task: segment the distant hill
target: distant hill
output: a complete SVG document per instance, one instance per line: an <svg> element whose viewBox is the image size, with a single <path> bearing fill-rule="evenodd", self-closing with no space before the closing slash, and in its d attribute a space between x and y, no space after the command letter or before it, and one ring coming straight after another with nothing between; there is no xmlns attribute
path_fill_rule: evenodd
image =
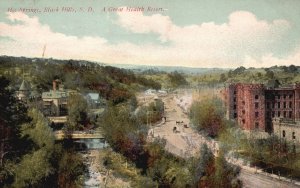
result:
<svg viewBox="0 0 300 188"><path fill-rule="evenodd" d="M149 78L149 80L139 80L139 84L145 85L156 85L150 80L154 79L158 82L162 83L165 77L163 76L176 71L176 72L184 74L189 83L200 84L211 84L228 82L226 83L235 83L239 82L246 83L267 83L271 80L277 80L282 84L289 84L297 82L300 82L300 66L291 65L283 66L274 66L267 68L251 68L239 67L235 69L209 68L196 68L177 66L157 66L141 65L119 64L107 64L99 62L94 62L82 60L61 60L49 58L48 59L38 58L15 57L5 56L0 56L0 73L16 72L20 77L20 72L24 72L43 71L43 65L48 65L48 70L52 65L53 67L62 66L66 67L71 66L75 66L77 71L84 72L87 70L86 72L98 70L100 76L106 75L117 83L121 81L128 82L122 77L131 77L135 72L137 76ZM118 72L117 77L115 73L111 75L109 71ZM136 82L132 76L132 80L128 81L129 83ZM62 71L55 70L53 74L57 74ZM63 72L61 76L67 76ZM31 71L24 71L27 69L31 69ZM49 73L45 75L49 77ZM115 69L111 68L115 66ZM15 68L12 71L11 68ZM162 74L156 74L158 73L164 73Z"/></svg>
<svg viewBox="0 0 300 188"><path fill-rule="evenodd" d="M294 84L292 83L300 82L300 66L290 65L286 66L274 66L267 68L249 68L247 69L243 67L239 67L233 70L229 70L227 73L222 76L222 80L225 82L232 83L257 83L268 84L269 82L273 82L277 80L280 84L285 85Z"/></svg>
<svg viewBox="0 0 300 188"><path fill-rule="evenodd" d="M187 74L201 74L211 72L222 72L227 71L230 69L212 68L195 68L191 67L175 66L157 66L141 65L123 64L114 64L110 66L112 66L120 68L133 70L135 72L143 72L148 70L152 70L158 72L162 72L169 73L177 71L177 72Z"/></svg>
<svg viewBox="0 0 300 188"><path fill-rule="evenodd" d="M109 66L116 67L118 68L131 70L137 73L146 72L144 71L162 72L169 73L177 71L177 72L187 74L198 74L211 73L215 73L222 72L230 70L231 69L213 68L195 68L191 67L175 66L156 66L144 65L122 64L109 64L100 62L81 60L64 60L49 58L32 58L22 57L4 56L0 56L1 60L3 61L7 60L11 61L12 60L16 60L20 63L39 62L47 63L56 64L56 63L65 64L71 61L78 63L80 65L86 65L97 64L101 66Z"/></svg>

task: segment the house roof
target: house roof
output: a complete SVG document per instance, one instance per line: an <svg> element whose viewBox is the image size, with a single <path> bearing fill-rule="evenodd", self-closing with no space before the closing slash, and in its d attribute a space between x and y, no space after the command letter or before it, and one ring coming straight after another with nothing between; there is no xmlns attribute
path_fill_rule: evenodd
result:
<svg viewBox="0 0 300 188"><path fill-rule="evenodd" d="M36 90L33 90L30 94L31 97L36 97L40 95Z"/></svg>
<svg viewBox="0 0 300 188"><path fill-rule="evenodd" d="M30 88L25 80L23 80L19 89L19 91L29 91L30 89Z"/></svg>
<svg viewBox="0 0 300 188"><path fill-rule="evenodd" d="M88 93L87 96L88 97L93 100L99 100L100 99L99 94L100 93Z"/></svg>
<svg viewBox="0 0 300 188"><path fill-rule="evenodd" d="M44 99L49 98L47 99L52 98L63 98L68 97L68 93L64 91L59 91L55 90L57 91L50 90L49 92L43 92L42 94L42 98Z"/></svg>

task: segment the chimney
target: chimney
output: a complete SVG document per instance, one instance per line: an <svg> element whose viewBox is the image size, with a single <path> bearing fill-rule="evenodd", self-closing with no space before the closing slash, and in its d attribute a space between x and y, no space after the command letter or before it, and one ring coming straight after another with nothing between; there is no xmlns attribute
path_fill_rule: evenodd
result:
<svg viewBox="0 0 300 188"><path fill-rule="evenodd" d="M63 91L64 89L64 85L63 84L59 84L58 89L60 90L58 91Z"/></svg>
<svg viewBox="0 0 300 188"><path fill-rule="evenodd" d="M53 91L56 91L56 80L53 80Z"/></svg>

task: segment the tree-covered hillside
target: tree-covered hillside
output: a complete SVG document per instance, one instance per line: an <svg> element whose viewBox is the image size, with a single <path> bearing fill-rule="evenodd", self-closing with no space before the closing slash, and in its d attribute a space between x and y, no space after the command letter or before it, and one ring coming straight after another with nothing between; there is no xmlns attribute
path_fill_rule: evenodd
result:
<svg viewBox="0 0 300 188"><path fill-rule="evenodd" d="M203 85L210 85L212 86L223 85L223 83L260 83L268 85L271 82L278 80L281 85L288 85L293 83L300 82L300 66L290 65L288 66L275 66L267 68L251 68L239 67L235 69L227 70L222 71L224 72L213 72L197 75L191 75L187 76L186 80L188 81L190 85L195 87Z"/></svg>
<svg viewBox="0 0 300 188"><path fill-rule="evenodd" d="M98 92L102 97L115 103L121 102L131 97L136 90L151 88L156 89L160 89L161 85L151 79L147 79L142 75L135 75L132 71L99 64L87 61L67 60L44 59L36 58L15 57L1 56L0 59L0 75L4 76L11 81L11 87L17 90L23 79L24 79L30 83L32 88L33 89L39 92L45 91L51 89L53 79L60 79L64 85L65 88L70 89L78 90L81 92Z"/></svg>

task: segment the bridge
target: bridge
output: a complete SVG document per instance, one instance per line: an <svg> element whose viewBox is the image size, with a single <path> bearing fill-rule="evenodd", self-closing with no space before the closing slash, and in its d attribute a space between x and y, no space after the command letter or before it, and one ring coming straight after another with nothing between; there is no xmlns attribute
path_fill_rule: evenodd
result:
<svg viewBox="0 0 300 188"><path fill-rule="evenodd" d="M71 133L73 134L70 134L73 140L74 139L104 139L104 137L102 131L75 131L73 132ZM60 130L61 131L56 131L54 132L55 136L56 141L57 140L61 140L65 138L65 134L64 132Z"/></svg>
<svg viewBox="0 0 300 188"><path fill-rule="evenodd" d="M54 117L49 117L47 118L51 121L49 122L58 123L66 123L67 121L67 116L52 116Z"/></svg>

